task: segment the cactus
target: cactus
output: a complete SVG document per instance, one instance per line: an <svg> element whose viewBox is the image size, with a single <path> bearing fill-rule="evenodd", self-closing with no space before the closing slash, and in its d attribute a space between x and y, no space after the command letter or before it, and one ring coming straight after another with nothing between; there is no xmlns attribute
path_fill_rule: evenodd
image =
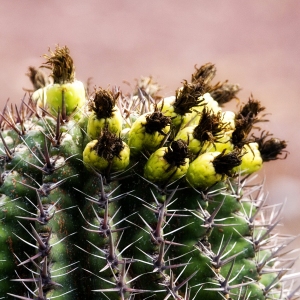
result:
<svg viewBox="0 0 300 300"><path fill-rule="evenodd" d="M131 94L124 94L116 87L110 89L97 88L91 93L85 92L83 84L75 79L75 70L69 49L58 46L46 56L44 66L51 70L50 79L39 70L30 67L30 74L35 90L18 106L6 105L1 115L1 153L0 299L186 299L234 299L238 300L277 299L297 299L298 286L294 283L297 276L290 271L294 262L293 251L283 250L294 238L278 233L280 206L266 204L263 183L258 181L256 175L265 162L287 157L286 142L273 137L270 133L264 131L257 137L257 123L265 121L264 107L253 97L235 113L226 111L224 105L236 97L240 87L227 82L211 84L217 69L210 63L196 67L190 81L184 81L172 96L163 98L158 95L159 87L151 78L142 78Z"/></svg>

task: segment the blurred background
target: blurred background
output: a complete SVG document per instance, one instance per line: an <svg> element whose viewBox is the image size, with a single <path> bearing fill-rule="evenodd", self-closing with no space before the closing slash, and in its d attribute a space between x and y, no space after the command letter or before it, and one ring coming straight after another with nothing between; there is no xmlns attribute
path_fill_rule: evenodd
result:
<svg viewBox="0 0 300 300"><path fill-rule="evenodd" d="M266 164L260 178L266 177L266 189L269 193L269 203L278 203L287 199L284 211L282 232L300 234L300 156L299 152L300 108L300 65L299 61L300 47L300 1L288 0L283 1L265 0L242 1L238 0L219 1L215 0L163 0L142 1L138 0L88 0L14 1L0 0L0 108L2 109L7 99L14 103L19 103L24 94L23 88L31 88L30 80L25 75L29 66L40 66L44 61L42 55L57 44L69 47L75 62L78 79L85 81L92 76L92 85L102 86L115 85L128 90L124 80L135 83L134 78L151 75L165 88L160 93L164 96L171 95L184 79L189 79L195 64L199 66L207 62L215 63L218 71L214 82L228 80L232 83L238 83L243 88L239 95L241 102L246 102L251 94L266 106L270 122L263 124L263 128L273 133L275 137L287 140L290 154L287 159ZM299 238L292 247L300 247ZM296 267L300 272L300 263ZM235 108L235 103L230 105Z"/></svg>

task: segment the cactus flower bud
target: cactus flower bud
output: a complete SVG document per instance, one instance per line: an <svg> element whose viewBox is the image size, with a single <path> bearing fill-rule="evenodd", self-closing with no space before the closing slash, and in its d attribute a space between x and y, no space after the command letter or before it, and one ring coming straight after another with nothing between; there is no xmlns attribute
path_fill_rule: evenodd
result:
<svg viewBox="0 0 300 300"><path fill-rule="evenodd" d="M104 130L100 136L98 140L94 140L87 144L83 152L83 160L87 167L92 167L97 170L101 172L106 170L117 171L122 171L129 165L130 150L127 144L125 143L119 138L108 131Z"/></svg>
<svg viewBox="0 0 300 300"><path fill-rule="evenodd" d="M169 147L164 147L160 148L153 153L150 157L145 165L144 170L144 177L153 182L171 182L183 177L186 173L189 165L189 161L187 147L185 142L181 140L173 141Z"/></svg>
<svg viewBox="0 0 300 300"><path fill-rule="evenodd" d="M85 95L85 89L83 83L75 79L75 69L72 58L69 53L69 49L66 47L61 48L57 46L54 52L50 52L50 55L43 55L47 60L43 66L52 70L53 83L49 84L35 92L32 98L37 101L38 105L46 108L49 112L55 116L56 116L60 110L65 117L71 115L75 110L84 106L86 100Z"/></svg>
<svg viewBox="0 0 300 300"><path fill-rule="evenodd" d="M225 154L225 151L221 152L207 152L198 156L194 161L190 163L186 176L186 178L190 185L196 188L205 189L223 180L226 176L230 176L234 167L240 165L241 161L241 155L239 150L236 150L229 153Z"/></svg>
<svg viewBox="0 0 300 300"><path fill-rule="evenodd" d="M119 109L115 104L116 101L119 95L118 93L114 95L111 91L100 88L95 91L94 99L90 102L89 107L92 111L88 118L87 133L91 139L98 139L101 132L105 127L112 133L119 135L122 130L122 117Z"/></svg>
<svg viewBox="0 0 300 300"><path fill-rule="evenodd" d="M171 119L165 116L159 111L155 111L152 113L147 113L139 117L133 124L129 132L128 137L128 144L131 149L132 154L134 155L138 154L142 151L146 150L147 151L153 152L158 149L163 141L170 130Z"/></svg>

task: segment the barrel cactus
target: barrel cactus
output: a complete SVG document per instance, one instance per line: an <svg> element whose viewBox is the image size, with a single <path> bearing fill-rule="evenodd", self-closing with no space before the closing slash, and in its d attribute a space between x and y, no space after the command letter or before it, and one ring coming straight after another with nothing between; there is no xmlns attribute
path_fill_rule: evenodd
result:
<svg viewBox="0 0 300 300"><path fill-rule="evenodd" d="M96 87L92 92L75 78L75 68L68 48L57 46L54 51L50 51L43 66L51 70L50 77L44 75L40 69L29 68L34 90L25 97L20 106L6 105L1 115L0 255L0 299L186 299L234 299L238 300L277 299L296 299L298 288L296 281L297 275L290 272L294 262L293 253L284 249L294 238L280 234L277 229L281 206L267 204L262 182L257 179L257 173L266 162L287 157L286 142L259 128L265 117L265 108L253 96L234 113L225 109L225 103L237 97L239 87L226 81L212 84L217 69L211 62L196 68L190 80L186 80L170 97L160 97L158 84L150 77L139 80L131 93L125 94L117 87L108 88Z"/></svg>

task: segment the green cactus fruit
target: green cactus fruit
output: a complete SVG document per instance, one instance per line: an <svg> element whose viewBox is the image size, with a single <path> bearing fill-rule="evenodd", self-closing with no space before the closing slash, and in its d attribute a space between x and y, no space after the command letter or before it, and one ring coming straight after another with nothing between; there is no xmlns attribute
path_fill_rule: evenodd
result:
<svg viewBox="0 0 300 300"><path fill-rule="evenodd" d="M131 153L134 155L138 155L143 151L148 151L152 153L159 148L165 139L167 135L170 131L171 118L164 116L160 111L155 111L152 113L147 113L142 115L136 119L128 133L128 144L131 149Z"/></svg>
<svg viewBox="0 0 300 300"><path fill-rule="evenodd" d="M114 171L122 171L127 167L129 163L130 151L129 146L114 134L105 129L100 136L98 140L94 140L88 143L85 148L83 152L83 161L88 168L93 168L101 172L105 171L107 169Z"/></svg>
<svg viewBox="0 0 300 300"><path fill-rule="evenodd" d="M74 113L78 109L85 105L85 88L82 82L75 79L75 68L73 64L73 60L70 55L67 47L60 48L58 45L53 53L51 50L50 55L43 56L47 59L45 66L52 70L53 83L47 85L34 93L33 98L42 108L46 108L53 115L57 116L59 112L63 112L65 118L66 117Z"/></svg>
<svg viewBox="0 0 300 300"><path fill-rule="evenodd" d="M241 164L235 169L244 173L245 174L251 174L261 169L263 165L263 161L260 154L257 143L251 142L253 143L246 144L243 146L242 151L242 160Z"/></svg>
<svg viewBox="0 0 300 300"><path fill-rule="evenodd" d="M231 131L234 126L232 121L234 116L228 112L224 113L220 112L215 113L211 110L205 107L204 106L201 116L197 125L189 126L185 127L179 131L174 140L182 139L188 143L188 148L192 154L197 156L199 154L211 151L222 152L224 149L227 153L233 150L233 145L231 142Z"/></svg>
<svg viewBox="0 0 300 300"><path fill-rule="evenodd" d="M151 77L139 80L131 93L123 95L117 87L109 91L98 87L93 95L87 96L82 85L75 81L73 62L66 47L57 49L47 57L46 66L50 68L54 83L38 70L31 67L29 75L36 92L19 107L13 108L6 105L0 117L0 299L46 300L50 299L95 300L103 299L126 300L156 299L161 300L268 300L272 299L293 300L300 298L297 275L290 270L294 262L293 253L284 248L294 240L292 236L280 234L278 227L281 206L267 204L262 185L256 178L257 171L268 161L287 157L286 142L273 137L263 130L260 136L255 135L256 124L264 120L261 113L265 108L253 97L235 113L224 110L225 103L235 98L240 87L227 82L211 84L217 70L211 62L195 69L190 81L186 81L171 96L163 98L158 95L160 88Z"/></svg>
<svg viewBox="0 0 300 300"><path fill-rule="evenodd" d="M205 189L225 179L225 176L231 176L231 170L235 167L241 164L241 156L239 152L233 151L227 154L225 152L207 152L198 156L196 159L191 162L187 171L186 178L191 185L196 188Z"/></svg>
<svg viewBox="0 0 300 300"><path fill-rule="evenodd" d="M144 170L144 177L152 182L172 182L177 180L185 175L188 169L189 161L186 143L181 140L173 141L169 147L164 147L160 148L151 155L145 165Z"/></svg>
<svg viewBox="0 0 300 300"><path fill-rule="evenodd" d="M107 127L110 132L119 135L122 130L122 117L119 108L115 105L118 97L119 93L114 94L108 90L104 90L100 88L95 90L94 97L89 104L90 110L92 111L88 119L87 133L89 137L93 140L98 139L100 135L102 130Z"/></svg>

